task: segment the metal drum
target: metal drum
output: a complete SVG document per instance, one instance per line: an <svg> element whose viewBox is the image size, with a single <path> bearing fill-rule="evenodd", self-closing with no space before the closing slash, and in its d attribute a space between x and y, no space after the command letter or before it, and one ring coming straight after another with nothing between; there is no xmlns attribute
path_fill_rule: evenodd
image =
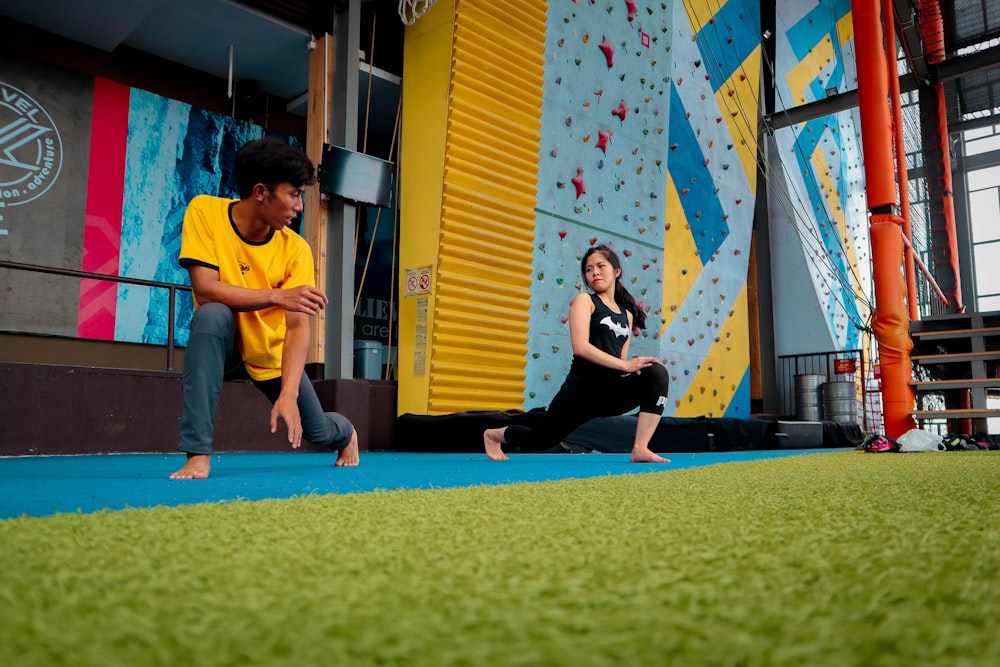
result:
<svg viewBox="0 0 1000 667"><path fill-rule="evenodd" d="M795 388L795 396L796 416L799 421L821 421L821 388L826 379L825 375L813 374L802 374L794 376Z"/></svg>
<svg viewBox="0 0 1000 667"><path fill-rule="evenodd" d="M823 385L822 391L823 395L823 404L825 419L829 421L845 423L857 423L857 385L853 382L830 382Z"/></svg>

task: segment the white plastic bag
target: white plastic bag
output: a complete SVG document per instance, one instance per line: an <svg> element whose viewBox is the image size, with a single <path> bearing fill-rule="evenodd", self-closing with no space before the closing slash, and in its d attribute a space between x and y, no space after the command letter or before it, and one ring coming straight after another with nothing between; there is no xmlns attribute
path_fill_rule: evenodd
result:
<svg viewBox="0 0 1000 667"><path fill-rule="evenodd" d="M940 436L936 434L920 429L915 428L908 431L895 440L900 444L900 452L945 451L945 447Z"/></svg>

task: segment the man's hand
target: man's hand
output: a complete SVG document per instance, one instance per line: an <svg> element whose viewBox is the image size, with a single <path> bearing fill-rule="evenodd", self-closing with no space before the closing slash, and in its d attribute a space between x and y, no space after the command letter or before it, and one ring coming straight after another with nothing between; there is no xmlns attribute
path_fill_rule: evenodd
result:
<svg viewBox="0 0 1000 667"><path fill-rule="evenodd" d="M297 400L289 397L279 396L272 408L270 415L270 424L271 434L276 433L278 424L278 418L281 417L285 422L288 433L288 441L294 449L300 447L303 432L299 410L297 404Z"/></svg>
<svg viewBox="0 0 1000 667"><path fill-rule="evenodd" d="M314 315L324 308L328 301L326 295L317 288L305 285L287 289L279 289L274 291L274 304L282 308L286 311L304 313L308 315Z"/></svg>
<svg viewBox="0 0 1000 667"><path fill-rule="evenodd" d="M252 289L221 282L218 270L202 266L192 266L188 269L194 294L199 304L216 302L221 303L238 312L255 311L278 306L288 312L315 315L324 308L328 301L326 295L320 290L312 286L302 285L287 289Z"/></svg>

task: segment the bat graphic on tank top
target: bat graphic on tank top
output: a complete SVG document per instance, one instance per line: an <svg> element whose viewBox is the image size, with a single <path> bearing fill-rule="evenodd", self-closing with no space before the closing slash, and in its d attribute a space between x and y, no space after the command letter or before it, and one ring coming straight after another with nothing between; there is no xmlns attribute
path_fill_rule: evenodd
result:
<svg viewBox="0 0 1000 667"><path fill-rule="evenodd" d="M627 337L629 332L627 328L623 326L619 323L614 321L610 315L603 318L599 323L605 326L618 336L621 337Z"/></svg>

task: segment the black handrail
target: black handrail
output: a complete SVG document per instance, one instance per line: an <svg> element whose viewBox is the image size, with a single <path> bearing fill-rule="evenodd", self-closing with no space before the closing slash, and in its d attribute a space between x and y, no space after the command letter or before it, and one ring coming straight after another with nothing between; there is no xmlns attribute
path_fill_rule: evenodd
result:
<svg viewBox="0 0 1000 667"><path fill-rule="evenodd" d="M177 290L192 291L190 286L171 283L89 272L77 270L52 267L0 260L0 268L4 268L90 279L167 289L169 291L167 355L167 371L173 371L174 353L174 333L176 294Z"/></svg>

